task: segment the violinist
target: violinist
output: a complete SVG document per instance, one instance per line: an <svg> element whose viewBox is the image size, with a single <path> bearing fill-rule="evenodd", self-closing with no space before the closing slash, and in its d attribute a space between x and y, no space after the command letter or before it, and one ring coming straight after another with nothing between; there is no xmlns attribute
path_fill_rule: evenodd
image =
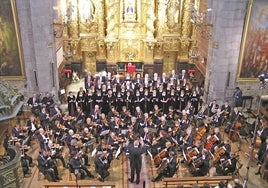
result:
<svg viewBox="0 0 268 188"><path fill-rule="evenodd" d="M153 107L153 111L151 113L150 111L150 116L152 120L152 123L155 125L159 125L161 121L160 120L161 114L162 116L161 110L160 110L158 105L156 103Z"/></svg>
<svg viewBox="0 0 268 188"><path fill-rule="evenodd" d="M94 138L92 134L87 127L85 127L82 132L81 135L81 140L84 145L85 143L85 152L88 153L88 151L92 145L90 145L86 144L93 140L93 138Z"/></svg>
<svg viewBox="0 0 268 188"><path fill-rule="evenodd" d="M49 93L47 92L43 98L42 98L41 102L43 106L45 106L47 111L49 112L51 105L55 104L54 103L53 97L55 96L53 96Z"/></svg>
<svg viewBox="0 0 268 188"><path fill-rule="evenodd" d="M212 122L215 126L216 127L220 127L222 124L223 118L223 114L222 116L223 112L219 107L216 111L216 112L212 117Z"/></svg>
<svg viewBox="0 0 268 188"><path fill-rule="evenodd" d="M237 160L237 156L234 153L230 152L229 156L224 156L220 158L220 165L219 163L216 167L216 170L217 174L225 176L229 174L235 173L234 172L236 169Z"/></svg>
<svg viewBox="0 0 268 188"><path fill-rule="evenodd" d="M35 134L39 127L38 123L35 116L34 115L30 115L29 119L26 124L28 130L29 142L29 144L32 139L32 136Z"/></svg>
<svg viewBox="0 0 268 188"><path fill-rule="evenodd" d="M40 146L41 149L46 151L48 142L49 140L48 133L46 132L45 131L43 128L40 128L38 132L39 132L37 135L37 136Z"/></svg>
<svg viewBox="0 0 268 188"><path fill-rule="evenodd" d="M32 173L30 167L33 167L34 166L33 162L32 157L31 157L25 153L24 149L19 142L16 142L15 145L19 150L22 150L22 153L20 158L21 162L21 165L23 172L24 177L30 177Z"/></svg>
<svg viewBox="0 0 268 188"><path fill-rule="evenodd" d="M22 143L26 138L26 137L23 132L23 130L22 130L20 125L18 124L16 124L12 129L12 136L14 139L15 140L19 140L21 144L22 144Z"/></svg>
<svg viewBox="0 0 268 188"><path fill-rule="evenodd" d="M110 164L108 162L107 158L106 153L98 153L95 158L94 161L96 172L98 173L100 177L98 179L99 181L104 182L104 179L110 175L109 171L108 170L110 166Z"/></svg>
<svg viewBox="0 0 268 188"><path fill-rule="evenodd" d="M173 177L177 170L177 157L174 151L169 151L168 156L162 160L160 167L157 169L160 169L159 172L158 176L151 181L155 182L159 181L164 177Z"/></svg>
<svg viewBox="0 0 268 188"><path fill-rule="evenodd" d="M153 156L153 157L157 155L163 148L165 148L166 139L165 139L164 135L165 135L164 131L160 131L159 134L153 134L152 142L151 147L151 152Z"/></svg>
<svg viewBox="0 0 268 188"><path fill-rule="evenodd" d="M230 117L231 111L231 107L229 101L227 101L229 100L225 101L223 105L221 106L221 110L223 113L223 120L227 121L228 122Z"/></svg>
<svg viewBox="0 0 268 188"><path fill-rule="evenodd" d="M67 166L63 157L62 154L63 147L62 146L53 144L53 143L50 139L48 142L47 152L48 154L51 158L52 159L54 160L59 159L61 161L64 168L67 168Z"/></svg>
<svg viewBox="0 0 268 188"><path fill-rule="evenodd" d="M67 111L66 114L65 112L62 118L61 124L68 130L72 129L73 130L75 131L73 132L77 132L77 129L75 125L75 118L74 116L70 116L68 113Z"/></svg>
<svg viewBox="0 0 268 188"><path fill-rule="evenodd" d="M82 162L82 156L83 152L72 151L71 154L71 158L69 162L70 167L70 171L76 175L77 176L80 172L81 176L81 179L84 179L87 175L90 178L94 178L94 177L88 169L86 164L85 166Z"/></svg>
<svg viewBox="0 0 268 188"><path fill-rule="evenodd" d="M63 125L61 124L59 120L56 120L52 126L51 128L53 132L54 136L54 139L55 137L57 143L60 143L61 141L61 139L65 133L65 131L68 129Z"/></svg>
<svg viewBox="0 0 268 188"><path fill-rule="evenodd" d="M60 119L62 115L62 110L60 109L58 104L54 103L50 109L49 114L51 115L49 116L53 118L53 120L56 119Z"/></svg>
<svg viewBox="0 0 268 188"><path fill-rule="evenodd" d="M188 115L186 110L185 109L183 110L182 111L181 115L179 119L181 127L181 130L184 131L189 127L190 119L189 121Z"/></svg>
<svg viewBox="0 0 268 188"><path fill-rule="evenodd" d="M42 107L41 110L41 112L39 114L39 118L41 125L43 129L48 130L48 125L50 118L49 113L47 111L46 107Z"/></svg>
<svg viewBox="0 0 268 188"><path fill-rule="evenodd" d="M95 105L90 114L92 118L92 120L96 122L96 121L100 119L101 111L100 106L99 105Z"/></svg>
<svg viewBox="0 0 268 188"><path fill-rule="evenodd" d="M188 147L193 145L194 137L193 133L191 128L190 127L185 130L185 134L181 136L178 142L180 148L178 149L183 150L184 150Z"/></svg>
<svg viewBox="0 0 268 188"><path fill-rule="evenodd" d="M82 159L83 157L84 163L85 166L90 166L89 164L89 160L88 155L84 152L82 150L85 145L86 144L84 144L79 140L80 139L75 136L77 135L73 135L73 136L70 143L70 153L76 152L74 153L80 153L79 155Z"/></svg>
<svg viewBox="0 0 268 188"><path fill-rule="evenodd" d="M75 120L75 125L76 123L77 130L81 132L83 128L85 121L86 116L83 111L81 107L78 106L77 108L77 112Z"/></svg>
<svg viewBox="0 0 268 188"><path fill-rule="evenodd" d="M208 106L209 112L209 116L214 116L212 115L216 114L217 110L219 107L219 105L215 99L211 102L210 103Z"/></svg>
<svg viewBox="0 0 268 188"><path fill-rule="evenodd" d="M93 157L96 154L104 153L106 154L106 158L109 165L113 159L113 149L111 145L108 145L107 140L101 140L101 143L97 145L97 147L93 150L92 155Z"/></svg>
<svg viewBox="0 0 268 188"><path fill-rule="evenodd" d="M63 179L59 177L59 175L58 170L54 160L50 159L52 158L48 156L46 151L45 150L41 150L39 153L38 158L37 156L38 166L39 170L45 175L50 175L50 176L54 182L58 182L58 181Z"/></svg>
<svg viewBox="0 0 268 188"><path fill-rule="evenodd" d="M41 108L40 104L41 104L40 96L35 93L34 92L33 96L28 99L27 103L30 108L31 108L31 112L35 115L38 116L40 112Z"/></svg>

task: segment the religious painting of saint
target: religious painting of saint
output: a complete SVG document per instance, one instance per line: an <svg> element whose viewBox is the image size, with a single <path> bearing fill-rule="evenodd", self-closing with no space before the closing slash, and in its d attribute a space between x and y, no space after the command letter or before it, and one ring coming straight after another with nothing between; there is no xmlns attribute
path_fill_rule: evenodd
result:
<svg viewBox="0 0 268 188"><path fill-rule="evenodd" d="M0 0L0 80L4 79L5 80L20 80L25 78L24 73L23 60L22 55L21 42L18 28L17 17L16 11L15 0Z"/></svg>
<svg viewBox="0 0 268 188"><path fill-rule="evenodd" d="M268 0L250 0L248 6L247 14L241 46L239 61L239 65L237 77L237 81L258 81L258 76L263 73L268 73Z"/></svg>

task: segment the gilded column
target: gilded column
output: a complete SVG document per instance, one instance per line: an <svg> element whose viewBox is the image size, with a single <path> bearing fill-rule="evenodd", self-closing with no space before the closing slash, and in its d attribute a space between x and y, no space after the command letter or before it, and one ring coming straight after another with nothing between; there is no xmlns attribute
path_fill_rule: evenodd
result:
<svg viewBox="0 0 268 188"><path fill-rule="evenodd" d="M112 38L112 39L116 37L115 31L116 21L116 15L115 11L116 11L118 7L117 8L118 2L114 0L112 1L107 1L106 8L107 6L107 18L106 16L107 24L107 30L106 28L107 34L107 38Z"/></svg>
<svg viewBox="0 0 268 188"><path fill-rule="evenodd" d="M155 8L154 4L154 0L148 0L147 3L146 20L146 37L147 39L151 39L155 37L153 35L155 30L154 26L155 16L154 10Z"/></svg>
<svg viewBox="0 0 268 188"><path fill-rule="evenodd" d="M180 59L183 60L188 60L188 54L190 42L191 34L191 24L190 20L191 18L191 14L189 10L189 8L193 1L191 0L185 0L184 2L183 9L184 11L182 21L182 29L181 46L181 50L179 51Z"/></svg>
<svg viewBox="0 0 268 188"><path fill-rule="evenodd" d="M78 35L79 31L78 33L79 24L78 7L77 1L69 1L68 4L67 11L68 23L67 23L69 31L69 37L72 38L77 38L79 34Z"/></svg>
<svg viewBox="0 0 268 188"><path fill-rule="evenodd" d="M169 0L159 0L158 2L157 19L158 20L157 25L157 37L161 37L158 35L162 35L160 34L164 33L164 30L165 24L167 21L167 17L166 13L167 5Z"/></svg>

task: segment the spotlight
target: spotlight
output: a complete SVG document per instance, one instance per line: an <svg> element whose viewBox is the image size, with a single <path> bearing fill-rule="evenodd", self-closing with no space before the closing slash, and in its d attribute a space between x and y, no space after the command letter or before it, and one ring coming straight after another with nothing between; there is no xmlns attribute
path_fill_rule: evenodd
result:
<svg viewBox="0 0 268 188"><path fill-rule="evenodd" d="M264 73L258 76L258 77L261 83L262 82L264 83L268 81L268 73Z"/></svg>

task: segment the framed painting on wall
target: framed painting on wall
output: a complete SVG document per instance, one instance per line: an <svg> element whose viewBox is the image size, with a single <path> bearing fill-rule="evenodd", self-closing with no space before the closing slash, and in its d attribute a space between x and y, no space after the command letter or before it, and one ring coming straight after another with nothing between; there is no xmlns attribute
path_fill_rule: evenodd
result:
<svg viewBox="0 0 268 188"><path fill-rule="evenodd" d="M249 0L246 18L243 35L240 52L239 60L239 64L237 77L237 81L258 81L258 76L263 73L267 73L268 69L268 0Z"/></svg>
<svg viewBox="0 0 268 188"><path fill-rule="evenodd" d="M18 25L18 21L17 17L15 0L0 0L0 80L21 80L25 79L24 65L22 55L22 49L19 30Z"/></svg>

